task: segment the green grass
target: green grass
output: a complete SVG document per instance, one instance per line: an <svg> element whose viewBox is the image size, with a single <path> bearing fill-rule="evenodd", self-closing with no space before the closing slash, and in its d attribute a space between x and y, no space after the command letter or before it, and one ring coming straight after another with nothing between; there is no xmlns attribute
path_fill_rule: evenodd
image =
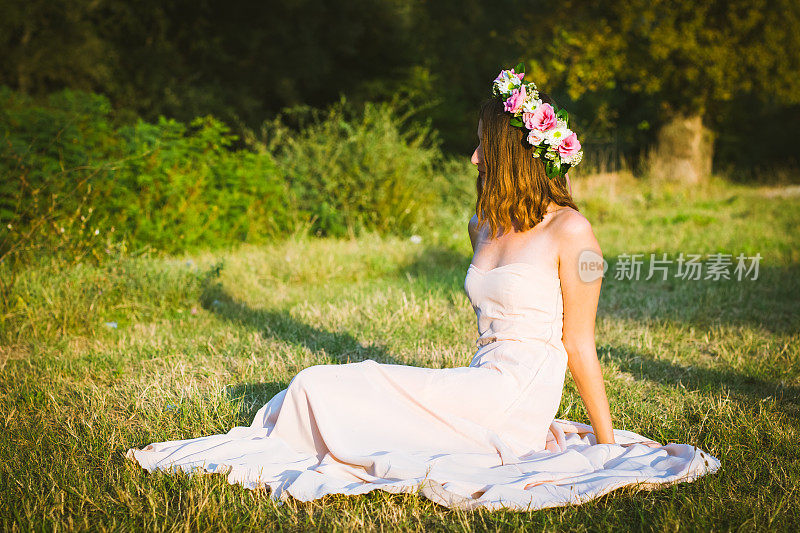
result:
<svg viewBox="0 0 800 533"><path fill-rule="evenodd" d="M154 442L224 432L236 425L249 424L255 411L307 365L367 359L433 367L467 365L474 349L475 318L461 287L470 256L466 228L468 205L457 221L424 235L421 245L405 239L366 236L351 240L294 239L278 244L172 258L124 258L99 266L43 267L23 273L15 288L16 305L3 316L0 355L0 522L3 530L113 529L118 530L371 529L452 530L524 528L554 530L793 530L800 519L800 245L800 196L716 181L691 191L638 183L623 176L579 180L575 192L612 264L623 253L761 253L761 273L756 281L631 281L606 278L601 298L596 337L616 427L636 431L657 440L696 444L722 460L721 471L698 481L649 492L617 491L585 505L525 513L448 510L414 495L392 495L378 491L359 497L330 496L314 502L277 505L265 494L228 485L223 476L151 475L123 458L126 449ZM586 412L569 378L558 416L587 422Z"/></svg>

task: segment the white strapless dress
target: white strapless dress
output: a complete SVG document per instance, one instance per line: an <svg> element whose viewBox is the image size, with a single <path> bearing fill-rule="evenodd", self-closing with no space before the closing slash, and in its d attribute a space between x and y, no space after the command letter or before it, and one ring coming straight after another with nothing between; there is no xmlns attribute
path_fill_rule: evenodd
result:
<svg viewBox="0 0 800 533"><path fill-rule="evenodd" d="M529 510L583 502L624 486L650 487L691 480L719 469L720 461L694 446L674 443L659 447L644 437L628 431L615 430L617 444L643 442L628 447L596 443L591 426L554 418L560 404L568 357L561 340L563 307L559 277L552 267L527 263L513 263L486 271L469 266L464 287L478 317L478 348L468 367L433 369L365 361L356 363L312 366L295 375L289 385L260 409L249 427L235 427L226 434L152 444L128 451L128 457L150 471L173 469L225 473L229 481L250 488L269 487L273 498L282 500L290 496L306 502L332 493L361 494L377 489L393 492L417 492L447 507Z"/></svg>

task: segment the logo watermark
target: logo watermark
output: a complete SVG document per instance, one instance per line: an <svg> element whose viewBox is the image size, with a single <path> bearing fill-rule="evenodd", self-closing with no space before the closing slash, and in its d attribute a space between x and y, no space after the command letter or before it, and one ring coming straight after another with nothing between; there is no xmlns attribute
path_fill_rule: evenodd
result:
<svg viewBox="0 0 800 533"><path fill-rule="evenodd" d="M593 250L583 250L579 256L578 261L578 268L579 278L586 283L590 283L603 277L609 268L609 264L600 254Z"/></svg>
<svg viewBox="0 0 800 533"><path fill-rule="evenodd" d="M720 281L725 280L758 280L761 257L760 252L753 256L748 256L743 253L737 255L721 253L704 254L685 254L681 252L677 257L671 258L665 253L659 254L629 254L625 253L618 255L614 261L612 271L614 280L647 281L654 279L664 281L670 279ZM593 250L585 250L579 255L578 266L579 277L582 281L589 283L603 277L610 268L609 263Z"/></svg>

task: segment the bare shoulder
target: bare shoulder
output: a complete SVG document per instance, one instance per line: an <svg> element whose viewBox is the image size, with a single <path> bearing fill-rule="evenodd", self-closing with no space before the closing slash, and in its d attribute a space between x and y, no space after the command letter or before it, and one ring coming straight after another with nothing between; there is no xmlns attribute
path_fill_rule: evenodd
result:
<svg viewBox="0 0 800 533"><path fill-rule="evenodd" d="M568 207L563 207L552 217L551 226L555 234L559 236L574 238L594 236L591 224L585 216L575 209Z"/></svg>
<svg viewBox="0 0 800 533"><path fill-rule="evenodd" d="M569 253L570 250L585 249L593 249L600 253L600 247L595 236L590 222L584 215L574 209L568 207L560 210L554 216L551 222L553 234L558 243L559 248L562 252Z"/></svg>

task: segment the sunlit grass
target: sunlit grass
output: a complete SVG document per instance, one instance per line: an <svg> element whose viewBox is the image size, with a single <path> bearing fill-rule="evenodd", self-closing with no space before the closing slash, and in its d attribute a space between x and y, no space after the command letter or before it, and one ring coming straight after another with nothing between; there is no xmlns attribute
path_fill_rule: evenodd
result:
<svg viewBox="0 0 800 533"><path fill-rule="evenodd" d="M125 449L153 442L218 433L249 422L255 411L306 365L367 359L433 367L467 365L474 349L475 318L461 287L470 252L465 230L468 213L426 235L418 245L407 239L366 236L351 240L294 239L273 245L197 254L191 257L127 259L98 267L81 266L62 271L45 268L24 273L15 289L21 302L4 321L0 351L0 515L3 530L54 529L189 530L202 529L430 529L665 530L792 529L800 516L800 317L799 196L714 182L691 191L645 185L623 176L577 180L575 192L610 261L625 253L761 253L760 279L744 281L631 281L606 278L601 299L596 336L616 426L660 440L696 444L722 460L720 472L693 482L650 492L618 491L582 506L526 513L450 511L419 497L376 492L360 497L330 496L309 504L293 501L278 507L265 493L229 486L223 476L151 475L124 459ZM588 420L572 381L568 380L559 416L581 421Z"/></svg>

